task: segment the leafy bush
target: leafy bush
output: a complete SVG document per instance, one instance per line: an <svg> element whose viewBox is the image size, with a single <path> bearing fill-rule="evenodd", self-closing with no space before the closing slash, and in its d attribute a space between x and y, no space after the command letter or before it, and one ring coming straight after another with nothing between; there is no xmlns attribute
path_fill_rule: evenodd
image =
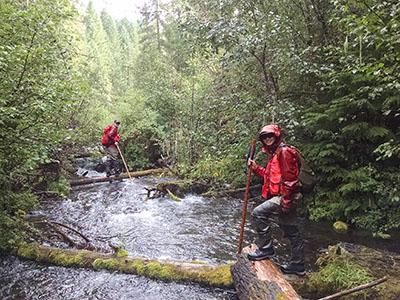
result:
<svg viewBox="0 0 400 300"><path fill-rule="evenodd" d="M67 197L69 194L70 190L70 186L69 182L66 178L62 176L56 180L49 183L48 186L48 190L51 191L55 192L59 195L63 197Z"/></svg>
<svg viewBox="0 0 400 300"><path fill-rule="evenodd" d="M308 283L310 290L314 290L314 295L323 293L325 294L330 294L357 286L364 283L370 282L373 278L367 270L357 264L351 262L346 259L338 258L321 267L319 271L311 274ZM355 294L353 299L359 299L360 294Z"/></svg>
<svg viewBox="0 0 400 300"><path fill-rule="evenodd" d="M400 197L398 189L400 178L397 174L400 166L399 148L400 140L399 114L400 104L399 99L400 87L398 73L400 69L399 52L392 51L388 55L385 49L399 48L399 41L393 38L399 34L400 22L391 16L400 14L399 4L375 2L369 5L364 2L344 3L340 1L334 1L330 26L335 27L339 32L338 37L345 41L345 46L335 41L323 48L321 52L312 52L321 59L321 68L316 75L320 77L320 89L326 93L324 97L317 99L316 104L306 110L303 121L304 129L303 133L307 155L313 163L315 170L320 178L320 185L309 205L310 214L312 219L343 219L356 225L377 232L392 230L400 227L399 215L400 211L398 204Z"/></svg>

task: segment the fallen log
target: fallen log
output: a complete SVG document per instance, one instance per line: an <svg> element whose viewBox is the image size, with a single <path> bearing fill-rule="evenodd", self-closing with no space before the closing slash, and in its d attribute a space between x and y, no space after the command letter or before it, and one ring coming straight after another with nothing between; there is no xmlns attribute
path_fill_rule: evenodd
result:
<svg viewBox="0 0 400 300"><path fill-rule="evenodd" d="M122 173L122 174L118 176L106 177L96 177L88 178L73 180L70 181L70 185L73 186L85 185L95 183L107 182L110 181L121 180L129 177L128 173ZM160 168L158 169L153 169L140 171L132 172L129 173L131 177L138 177L163 173L168 172L167 170Z"/></svg>
<svg viewBox="0 0 400 300"><path fill-rule="evenodd" d="M236 264L234 264L231 270L235 288L239 299L242 300L248 299L259 300L273 300L277 299L294 300L300 300L301 298L293 288L275 264L269 260L265 260L252 262L247 259L247 253L255 250L257 246L253 245L249 247L244 248L239 256Z"/></svg>
<svg viewBox="0 0 400 300"><path fill-rule="evenodd" d="M62 249L50 247L33 243L20 246L17 251L18 256L26 259L68 267L82 267L91 268L97 270L104 269L112 271L118 271L130 274L134 274L167 281L186 281L195 282L212 286L228 287L232 285L232 279L230 271L231 264L217 265L195 262L157 260L138 257L129 257L127 251L122 249L114 254L107 254L93 251L70 249Z"/></svg>

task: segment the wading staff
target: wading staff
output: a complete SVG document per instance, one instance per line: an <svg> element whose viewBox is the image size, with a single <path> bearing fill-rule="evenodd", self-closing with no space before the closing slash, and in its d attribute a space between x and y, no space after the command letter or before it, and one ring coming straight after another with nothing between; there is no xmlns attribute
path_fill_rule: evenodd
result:
<svg viewBox="0 0 400 300"><path fill-rule="evenodd" d="M124 156L123 156L121 151L118 145L119 144L115 144L116 147L121 157L124 164L126 170L130 179L131 179L131 174L130 176L129 170L125 161Z"/></svg>
<svg viewBox="0 0 400 300"><path fill-rule="evenodd" d="M246 219L248 200L249 187L251 182L252 172L252 171L251 167L247 165L247 178L244 196L242 211L242 217L240 229L240 234L237 254L240 254L242 250L243 237L244 233L244 227ZM248 160L254 158L256 140L254 138L251 143L250 149L247 158L246 164L248 164Z"/></svg>

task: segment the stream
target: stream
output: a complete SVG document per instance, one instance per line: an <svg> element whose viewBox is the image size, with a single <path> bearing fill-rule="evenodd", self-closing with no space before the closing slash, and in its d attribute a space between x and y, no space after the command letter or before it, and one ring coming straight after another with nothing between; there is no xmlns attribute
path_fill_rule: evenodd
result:
<svg viewBox="0 0 400 300"><path fill-rule="evenodd" d="M153 199L146 199L147 191L143 188L153 186L157 183L169 179L150 176L115 182L88 185L74 188L69 198L63 201L44 201L39 210L32 213L74 227L92 240L94 245L99 247L110 242L122 243L131 256L138 256L159 259L184 260L188 261L197 260L213 263L224 263L234 260L237 247L242 205L240 200L231 198L211 199L192 194L186 195L182 202L177 202L165 197ZM84 269L59 267L24 261L12 256L0 257L0 299L186 299L236 299L235 290L204 287L196 284L165 282L132 275ZM344 235L333 232L329 224L312 223L304 221L303 226L306 242L307 269L314 269L314 262L320 250L338 241L345 241L362 244L378 249L400 252L400 246L393 239L388 241L376 239L358 232L350 232ZM276 231L276 250L279 262L288 258L288 241L282 238L280 232ZM245 233L245 246L253 240L254 236L247 221ZM102 176L85 165L89 170L88 176Z"/></svg>

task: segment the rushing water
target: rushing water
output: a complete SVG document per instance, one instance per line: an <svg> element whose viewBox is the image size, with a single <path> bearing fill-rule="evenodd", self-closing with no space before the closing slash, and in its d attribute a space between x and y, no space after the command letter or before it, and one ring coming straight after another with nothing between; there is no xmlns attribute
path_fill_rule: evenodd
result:
<svg viewBox="0 0 400 300"><path fill-rule="evenodd" d="M33 213L73 227L77 229L92 240L95 246L102 247L112 240L122 243L132 256L137 256L160 259L187 260L200 260L212 263L224 263L235 259L241 214L241 200L228 198L210 199L195 195L187 195L180 203L167 198L146 199L147 191L143 188L153 186L162 179L154 177L147 177L108 183L96 184L75 188L68 200L43 203L41 209ZM76 269L42 265L37 263L22 261L14 257L0 258L0 299L235 299L234 290L211 289L194 284L167 283L138 276L83 269ZM343 235L335 234L329 227L311 223L304 223L304 230L307 247L307 266L311 269L319 250L340 240L372 244L374 247L400 251L393 243L370 239L351 234ZM279 260L288 259L287 241L277 234L276 246ZM251 242L254 236L248 226L245 233L246 243ZM98 176L97 172L91 171L87 176Z"/></svg>

